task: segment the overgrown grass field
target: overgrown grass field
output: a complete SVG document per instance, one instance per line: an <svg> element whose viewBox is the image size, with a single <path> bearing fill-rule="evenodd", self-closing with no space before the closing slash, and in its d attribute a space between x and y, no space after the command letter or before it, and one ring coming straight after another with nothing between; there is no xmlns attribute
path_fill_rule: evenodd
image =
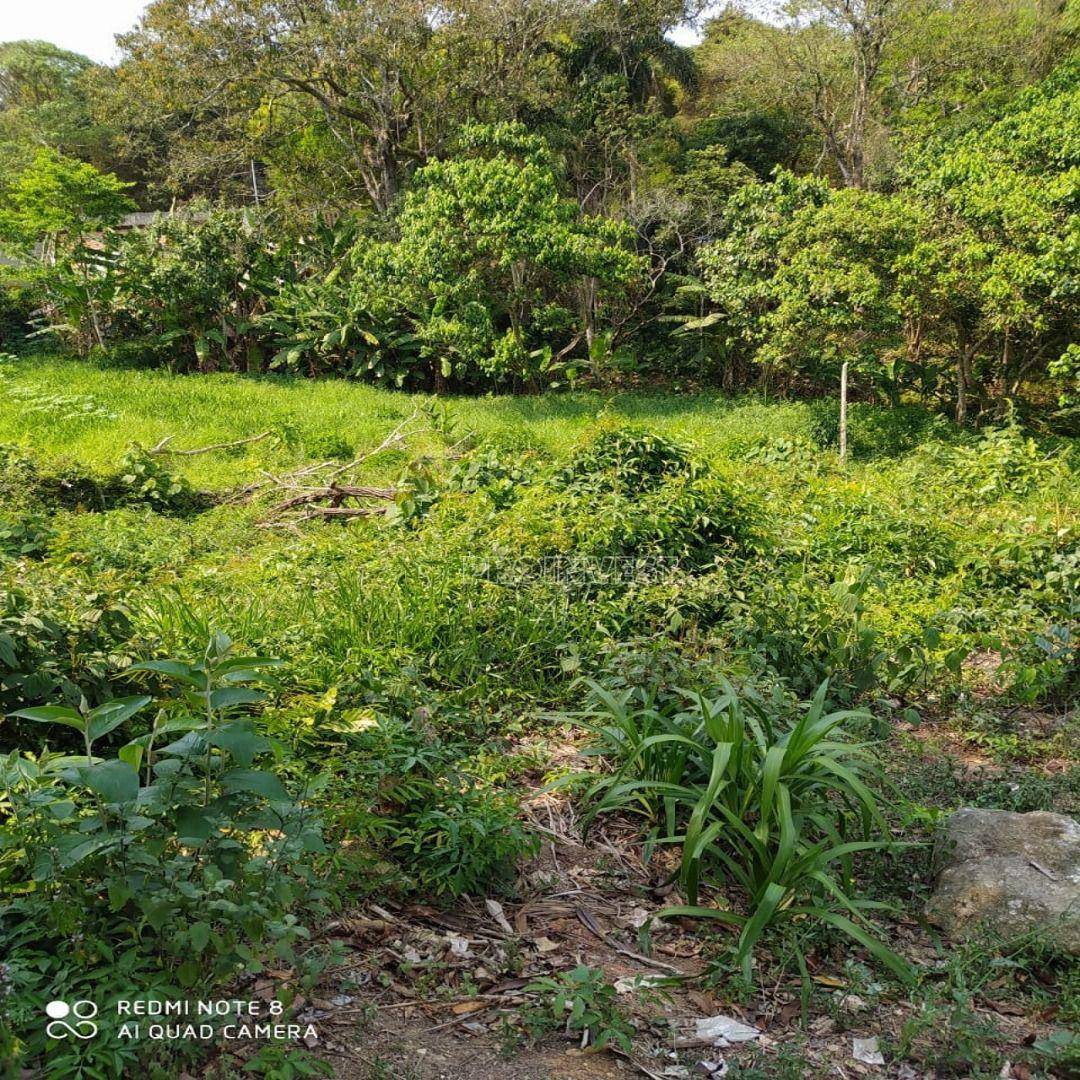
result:
<svg viewBox="0 0 1080 1080"><path fill-rule="evenodd" d="M514 869L538 848L519 804L552 780L592 819L617 815L686 850L670 867L681 898L726 914L740 932L711 946L720 982L733 957L749 986L759 972L856 955L913 996L915 1021L890 1052L934 1064L941 984L916 989L894 914L919 910L929 878L927 847L885 850L897 840L922 843L937 820L960 804L1074 811L1080 502L1073 442L1033 439L1017 428L964 432L920 407L852 407L849 461L838 461L836 404L648 393L432 399L346 383L120 370L31 355L0 367L0 563L4 713L3 750L32 750L47 777L50 751L83 752L69 729L43 729L33 709L57 703L84 710L124 695L145 695L118 727L98 722L95 754L131 763L159 797L163 730L185 730L188 688L222 689L191 798L219 814L238 814L236 799L295 799L298 846L267 868L262 851L228 883L260 916L237 927L224 908L193 931L158 926L118 853L133 841L29 872L17 844L0 851L0 880L42 924L34 931L21 919L15 980L24 1011L99 979L98 998L134 981L151 992L222 985L239 969L260 970L267 947L316 980L319 951L308 942L310 912L346 908L374 892L447 905L462 895L518 895ZM360 459L397 431L400 436L349 475L395 492L372 517L300 521L274 507L309 481L299 469ZM181 900L159 885L173 915L199 909L221 880L186 848L165 865L189 882ZM808 747L777 795L763 778L769 746L793 740ZM551 754L567 738L593 751L576 779ZM83 937L76 966L54 950L77 915ZM862 852L825 859L814 838L818 828ZM187 845L224 841L237 819L215 818ZM79 800L80 812L107 830L114 786L99 811ZM807 789L798 778L823 755L840 755ZM978 1037L979 1068L998 1067L994 1039ZM72 1071L102 1049L66 1048ZM31 828L62 833L69 810ZM262 781L247 775L254 756L272 762ZM87 896L113 898L86 923ZM191 950L215 952L215 964L191 966ZM153 1060L132 1045L117 1061ZM826 873L844 901L821 888ZM745 742L747 757L722 757Z"/></svg>
<svg viewBox="0 0 1080 1080"><path fill-rule="evenodd" d="M5 442L25 443L48 460L84 462L89 468L106 469L114 466L120 450L133 441L148 447L171 435L181 445L204 446L273 431L275 440L219 458L204 456L176 463L192 482L215 489L229 487L261 468L278 468L329 455L335 457L376 444L388 430L427 400L426 396L387 392L359 382L221 374L204 381L158 369L122 372L59 358L36 357L23 361L9 360L3 367L6 391L0 406ZM569 393L558 395L465 397L440 400L439 411L450 425L459 425L481 439L495 439L562 458L595 420L603 414L642 422L670 436L695 440L709 457L771 438L811 438L813 431L812 409L786 403L741 402L713 392L680 396L664 393ZM414 442L414 452L431 451L446 444L429 432Z"/></svg>

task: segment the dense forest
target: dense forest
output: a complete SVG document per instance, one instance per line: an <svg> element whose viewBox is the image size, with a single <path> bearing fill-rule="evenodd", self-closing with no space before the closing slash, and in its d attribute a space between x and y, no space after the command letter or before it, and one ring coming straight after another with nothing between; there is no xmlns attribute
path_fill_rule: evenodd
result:
<svg viewBox="0 0 1080 1080"><path fill-rule="evenodd" d="M0 1076L5 1080L239 1080L334 1076L348 1080L810 1080L1067 1080L1080 1066L1080 0L798 0L720 5L660 0L152 0L106 66L40 41L0 42Z"/></svg>
<svg viewBox="0 0 1080 1080"><path fill-rule="evenodd" d="M35 311L81 354L117 344L135 360L186 370L236 369L347 375L436 391L662 381L801 394L832 392L847 361L855 397L896 403L907 395L950 408L958 420L1000 419L1019 409L1057 427L1075 417L1077 285L1078 8L1056 0L816 0L705 12L680 0L483 0L452 4L157 0L121 43L120 64L104 68L40 42L9 43L0 54L0 234L30 261L24 286L6 299L6 333ZM116 234L111 228L133 209L166 211L146 229ZM698 19L701 44L681 48L668 34Z"/></svg>

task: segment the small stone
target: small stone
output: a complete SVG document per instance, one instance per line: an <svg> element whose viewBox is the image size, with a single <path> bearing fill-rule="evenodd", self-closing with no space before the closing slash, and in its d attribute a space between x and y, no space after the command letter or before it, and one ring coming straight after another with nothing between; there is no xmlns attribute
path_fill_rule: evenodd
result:
<svg viewBox="0 0 1080 1080"><path fill-rule="evenodd" d="M868 1004L864 999L857 995L853 994L847 994L842 997L839 1007L845 1012L854 1013L862 1011L868 1008Z"/></svg>
<svg viewBox="0 0 1080 1080"><path fill-rule="evenodd" d="M619 920L620 924L636 929L640 929L652 917L653 913L644 907L635 907L630 913Z"/></svg>

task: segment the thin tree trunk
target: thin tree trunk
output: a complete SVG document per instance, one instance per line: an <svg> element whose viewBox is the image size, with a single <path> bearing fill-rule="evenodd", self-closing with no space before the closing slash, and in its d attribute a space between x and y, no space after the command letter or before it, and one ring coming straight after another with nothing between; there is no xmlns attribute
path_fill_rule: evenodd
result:
<svg viewBox="0 0 1080 1080"><path fill-rule="evenodd" d="M839 447L839 459L842 465L846 460L847 452L847 424L848 402L848 361L844 361L841 370L840 393Z"/></svg>
<svg viewBox="0 0 1080 1080"><path fill-rule="evenodd" d="M966 375L963 353L957 358L957 389L956 422L960 425L965 424L967 413L967 398Z"/></svg>

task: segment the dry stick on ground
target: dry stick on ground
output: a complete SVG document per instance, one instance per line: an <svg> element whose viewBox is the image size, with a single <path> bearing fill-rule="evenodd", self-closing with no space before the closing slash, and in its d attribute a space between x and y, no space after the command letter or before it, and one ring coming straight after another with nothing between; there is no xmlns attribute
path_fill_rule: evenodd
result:
<svg viewBox="0 0 1080 1080"><path fill-rule="evenodd" d="M591 912L578 905L575 909L575 914L580 923L606 945L617 953L625 957L636 960L640 963L682 978L686 978L686 973L677 967L633 951L622 946L608 935L601 927Z"/></svg>
<svg viewBox="0 0 1080 1080"><path fill-rule="evenodd" d="M174 437L173 435L166 436L155 445L147 450L148 455L161 455L166 454L180 456L194 456L218 450L229 449L243 445L252 444L264 440L272 435L272 431L265 431L256 435L234 441L210 445L203 447L178 450L168 446Z"/></svg>

